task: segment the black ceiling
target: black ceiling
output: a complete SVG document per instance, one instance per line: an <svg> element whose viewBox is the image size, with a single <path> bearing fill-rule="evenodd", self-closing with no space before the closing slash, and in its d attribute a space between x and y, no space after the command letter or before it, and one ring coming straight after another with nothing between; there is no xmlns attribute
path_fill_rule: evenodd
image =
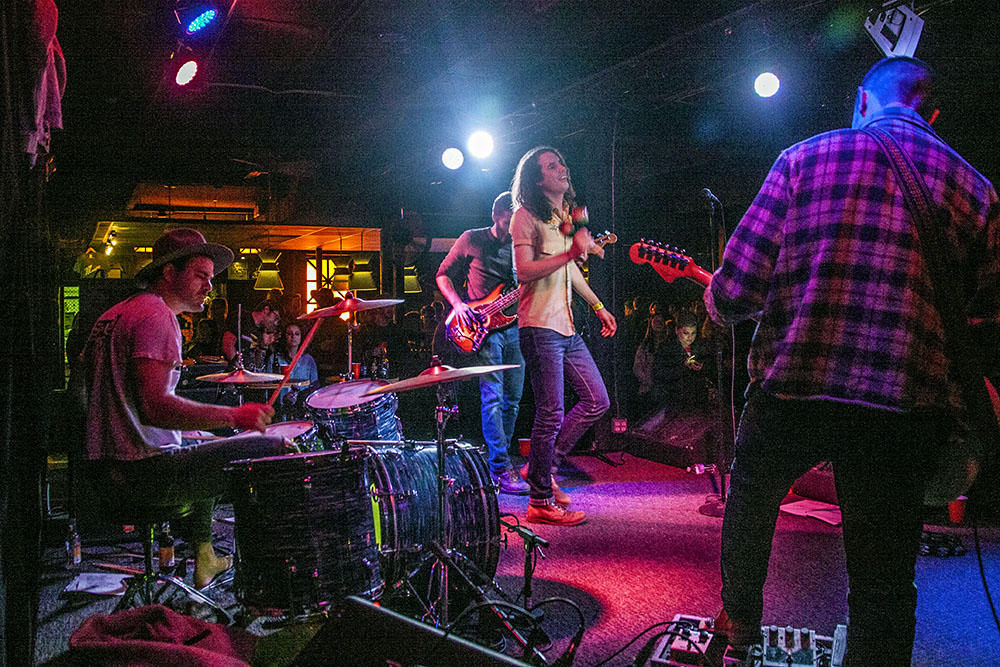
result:
<svg viewBox="0 0 1000 667"><path fill-rule="evenodd" d="M866 3L806 1L652 1L511 0L466 2L391 0L236 0L210 51L200 90L178 90L163 76L177 43L172 0L103 0L94 3L60 2L59 37L67 59L68 84L64 100L64 129L53 142L58 168L51 185L56 228L87 234L95 218L119 213L136 182L240 184L250 172L267 172L271 189L296 201L290 220L353 215L376 221L397 215L400 207L420 211L434 235L452 235L474 221L485 221L491 199L508 184L519 155L539 142L555 145L566 153L579 193L606 227L611 217L634 237L674 225L680 237L701 213L696 194L708 185L729 207L735 219L741 213L779 150L794 141L848 123L857 79L881 55L863 30ZM932 2L918 4L926 23L918 53L946 76L938 131L989 177L997 176L998 2ZM498 144L493 157L449 173L440 165L440 152L480 126L493 132ZM753 75L770 68L783 78L780 94L764 101L750 91Z"/></svg>

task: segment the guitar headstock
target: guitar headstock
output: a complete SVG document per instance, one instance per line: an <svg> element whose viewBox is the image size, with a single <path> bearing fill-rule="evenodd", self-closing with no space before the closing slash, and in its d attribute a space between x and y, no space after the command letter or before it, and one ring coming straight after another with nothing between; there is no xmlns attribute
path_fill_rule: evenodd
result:
<svg viewBox="0 0 1000 667"><path fill-rule="evenodd" d="M606 245L612 245L616 243L618 239L617 235L607 230L595 235L594 236L594 243L602 247Z"/></svg>
<svg viewBox="0 0 1000 667"><path fill-rule="evenodd" d="M711 274L697 266L691 258L684 251L673 246L646 239L642 239L630 247L629 257L635 264L649 263L666 282L672 282L678 277L685 278L706 286L711 278Z"/></svg>

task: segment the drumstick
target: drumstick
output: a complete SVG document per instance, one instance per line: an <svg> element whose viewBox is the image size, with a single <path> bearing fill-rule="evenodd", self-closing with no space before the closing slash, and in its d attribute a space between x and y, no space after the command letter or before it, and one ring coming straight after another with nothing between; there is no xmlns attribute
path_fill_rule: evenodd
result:
<svg viewBox="0 0 1000 667"><path fill-rule="evenodd" d="M312 327L303 341L294 357L289 364L278 386L274 391L268 400L267 405L272 407L276 399L282 390L287 384L291 373L294 368L311 341L318 327L324 318L316 318Z"/></svg>

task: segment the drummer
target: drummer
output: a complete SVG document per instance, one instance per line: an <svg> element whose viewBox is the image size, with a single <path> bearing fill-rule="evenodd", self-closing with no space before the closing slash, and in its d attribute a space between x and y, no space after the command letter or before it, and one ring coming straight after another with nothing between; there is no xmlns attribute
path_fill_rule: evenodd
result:
<svg viewBox="0 0 1000 667"><path fill-rule="evenodd" d="M94 477L115 504L158 508L169 520L181 538L193 545L195 551L194 586L203 589L216 575L232 566L231 558L217 556L212 545L212 516L216 499L225 489L223 470L231 460L279 455L286 451L282 438L256 435L214 440L182 447L181 431L229 427L263 432L271 420L273 408L262 403L246 403L235 407L200 403L179 397L174 392L181 372L181 335L176 316L184 312L201 312L212 285L212 278L233 261L233 252L223 246L208 242L196 229L177 228L166 231L153 245L152 260L135 278L145 291L112 307L96 321L82 355L87 400L86 455Z"/></svg>

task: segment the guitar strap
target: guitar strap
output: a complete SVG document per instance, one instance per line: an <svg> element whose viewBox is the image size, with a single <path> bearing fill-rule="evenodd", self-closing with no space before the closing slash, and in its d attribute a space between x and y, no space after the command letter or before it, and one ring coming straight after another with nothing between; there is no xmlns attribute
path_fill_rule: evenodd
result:
<svg viewBox="0 0 1000 667"><path fill-rule="evenodd" d="M924 261L931 279L935 307L942 321L949 361L961 390L969 428L977 435L983 444L1000 442L1000 432L984 382L982 368L975 363L976 356L970 338L966 308L960 299L965 288L947 267L958 265L952 261L956 251L941 234L947 221L945 211L934 205L926 185L909 157L890 134L881 128L870 127L860 130L877 142L888 157L894 173L901 187L906 205L915 221Z"/></svg>

